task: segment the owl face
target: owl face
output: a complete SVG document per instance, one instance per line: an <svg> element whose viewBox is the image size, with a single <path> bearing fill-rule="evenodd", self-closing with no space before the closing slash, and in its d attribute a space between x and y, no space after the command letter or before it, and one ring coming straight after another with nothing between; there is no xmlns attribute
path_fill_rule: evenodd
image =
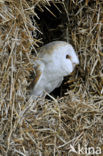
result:
<svg viewBox="0 0 103 156"><path fill-rule="evenodd" d="M73 72L73 71L75 67L75 66L79 64L79 60L76 53L71 45L65 42L63 43L65 43L64 46L58 47L57 51L55 51L54 56L55 61L56 65L54 65L59 67L57 68L61 70L60 74L61 73L62 73L64 77L65 76L66 76Z"/></svg>

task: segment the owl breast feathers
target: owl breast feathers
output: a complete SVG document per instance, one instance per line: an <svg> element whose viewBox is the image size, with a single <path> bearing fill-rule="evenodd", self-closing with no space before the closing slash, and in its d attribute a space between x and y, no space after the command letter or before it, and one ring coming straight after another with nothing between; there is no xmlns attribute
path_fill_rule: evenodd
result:
<svg viewBox="0 0 103 156"><path fill-rule="evenodd" d="M79 64L79 60L76 53L71 45L66 42L62 41L54 41L47 44L42 47L41 48L39 52L38 58L34 63L34 68L36 72L36 76L34 80L34 83L32 93L33 97L35 97L42 96L44 92L45 91L49 93L53 91L56 88L60 86L63 80L64 76L66 76L73 72L74 69L77 64Z"/></svg>

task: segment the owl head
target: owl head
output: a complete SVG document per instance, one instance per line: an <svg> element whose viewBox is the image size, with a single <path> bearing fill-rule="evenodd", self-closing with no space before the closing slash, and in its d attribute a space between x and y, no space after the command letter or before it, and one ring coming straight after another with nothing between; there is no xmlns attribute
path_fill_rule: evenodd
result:
<svg viewBox="0 0 103 156"><path fill-rule="evenodd" d="M71 47L73 46L65 42L60 43L64 45L65 46L61 46L61 44L58 48L58 53L59 53L58 55L56 51L55 56L56 54L55 58L59 58L57 59L61 61L59 61L60 63L61 68L60 66L61 70L62 69L64 76L66 76L73 72L73 71L75 67L75 66L79 64L79 60L77 55L73 47Z"/></svg>
<svg viewBox="0 0 103 156"><path fill-rule="evenodd" d="M50 64L51 62L51 67L55 67L55 71L56 69L58 73L58 75L66 76L73 72L73 71L75 67L75 66L79 64L79 60L77 55L74 49L71 44L68 43L63 41L54 41L52 42L51 42L45 45L41 48L39 57L43 59L42 60L46 63L44 64Z"/></svg>

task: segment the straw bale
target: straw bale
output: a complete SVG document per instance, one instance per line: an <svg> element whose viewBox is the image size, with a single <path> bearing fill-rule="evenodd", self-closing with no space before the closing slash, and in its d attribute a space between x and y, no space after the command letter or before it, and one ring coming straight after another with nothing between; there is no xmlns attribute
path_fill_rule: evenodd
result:
<svg viewBox="0 0 103 156"><path fill-rule="evenodd" d="M93 0L92 1L86 0L83 1L79 0L62 1L36 0L0 0L0 155L5 156L12 156L16 155L29 156L33 156L42 155L47 156L56 155L61 156L59 155L67 156L78 155L78 153L71 152L71 146L78 150L78 143L82 147L86 146L95 148L100 147L103 155L103 46L102 48L103 42L103 1ZM72 75L65 78L62 87L63 96L56 96L54 93L47 96L50 98L40 98L33 101L30 97L30 91L29 87L34 77L35 72L33 68L33 63L37 54L37 50L40 45L48 41L55 40L62 40L60 39L68 41L73 44L78 54L80 60L80 64ZM54 29L52 21L48 31L43 30L40 28L44 28L47 18L41 20L41 15L45 14L47 10L47 16L52 20L57 21ZM49 33L48 34L45 39L45 33ZM58 32L62 34L57 35ZM60 19L58 13L59 11ZM56 10L55 12L54 6Z"/></svg>

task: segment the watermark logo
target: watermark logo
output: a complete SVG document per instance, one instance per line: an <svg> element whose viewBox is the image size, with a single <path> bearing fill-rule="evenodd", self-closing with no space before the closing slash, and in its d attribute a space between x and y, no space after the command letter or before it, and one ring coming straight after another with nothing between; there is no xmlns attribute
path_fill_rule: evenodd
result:
<svg viewBox="0 0 103 156"><path fill-rule="evenodd" d="M77 147L75 150L74 145L73 147L70 143L70 148L69 153L72 152L78 154L84 154L89 155L93 154L94 155L98 155L102 153L101 148L99 147L93 148L95 147L87 147L87 145L84 145L82 148L80 144L79 143Z"/></svg>

